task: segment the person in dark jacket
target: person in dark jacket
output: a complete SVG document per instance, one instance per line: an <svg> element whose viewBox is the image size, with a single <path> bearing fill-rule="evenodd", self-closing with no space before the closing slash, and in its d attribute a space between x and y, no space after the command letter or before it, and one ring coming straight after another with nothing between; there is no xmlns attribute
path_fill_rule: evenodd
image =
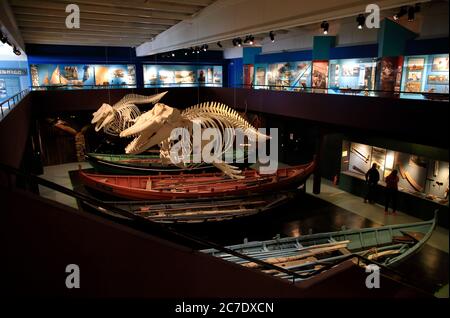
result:
<svg viewBox="0 0 450 318"><path fill-rule="evenodd" d="M368 187L366 195L364 201L365 202L369 201L369 203L373 203L375 202L375 198L376 188L378 183L380 179L380 177L379 173L377 169L377 164L373 163L372 167L366 172L365 176Z"/></svg>
<svg viewBox="0 0 450 318"><path fill-rule="evenodd" d="M385 196L386 194L385 209L385 215L387 215L390 202L392 202L392 214L396 216L396 203L397 199L398 187L399 177L397 176L398 172L397 170L393 170L386 178L385 180L386 184L386 191Z"/></svg>

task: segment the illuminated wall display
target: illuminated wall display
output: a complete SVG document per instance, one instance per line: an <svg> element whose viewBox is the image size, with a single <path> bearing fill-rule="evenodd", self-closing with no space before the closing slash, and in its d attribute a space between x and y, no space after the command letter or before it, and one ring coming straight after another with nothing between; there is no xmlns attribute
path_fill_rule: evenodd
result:
<svg viewBox="0 0 450 318"><path fill-rule="evenodd" d="M443 204L448 204L449 170L449 163L444 161L439 161L411 154L409 154L349 141L344 141L341 162L341 172L350 176L364 179L367 171L373 163L377 164L382 186L385 177L391 173L393 169L397 169L399 177L399 190L408 193Z"/></svg>
<svg viewBox="0 0 450 318"><path fill-rule="evenodd" d="M31 64L30 69L31 79L33 87L62 86L68 86L73 88L87 86L102 86L106 85L119 86L136 86L136 80L135 67L133 64L125 65L97 65L75 64Z"/></svg>
<svg viewBox="0 0 450 318"><path fill-rule="evenodd" d="M199 85L222 87L222 66L185 65L153 65L147 64L143 66L144 80L144 87L155 87L176 86L191 87Z"/></svg>
<svg viewBox="0 0 450 318"><path fill-rule="evenodd" d="M256 89L266 89L268 88L276 90L299 90L307 87L311 87L311 61L299 61L297 62L284 62L269 64L256 64L254 67L254 85Z"/></svg>
<svg viewBox="0 0 450 318"><path fill-rule="evenodd" d="M402 91L408 93L442 93L449 94L449 54L438 54L436 55L409 56L405 57L403 68L404 72L402 79ZM421 94L416 94L419 98Z"/></svg>
<svg viewBox="0 0 450 318"><path fill-rule="evenodd" d="M354 59L330 60L329 73L329 88L336 89L370 90L375 90L376 59L368 58L366 59Z"/></svg>

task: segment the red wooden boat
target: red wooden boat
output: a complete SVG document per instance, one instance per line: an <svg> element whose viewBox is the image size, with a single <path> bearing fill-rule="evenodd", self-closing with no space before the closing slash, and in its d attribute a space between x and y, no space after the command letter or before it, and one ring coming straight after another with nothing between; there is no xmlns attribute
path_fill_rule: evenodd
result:
<svg viewBox="0 0 450 318"><path fill-rule="evenodd" d="M244 179L232 179L221 173L180 174L176 175L156 175L142 176L104 175L87 173L80 170L80 180L85 186L117 197L135 200L151 200L156 199L160 200L205 197L219 197L231 195L238 195L246 193L257 193L292 188L296 187L305 182L314 169L316 163L312 162L308 164L289 167L279 169L273 174L261 175L255 170L246 170L242 172Z"/></svg>

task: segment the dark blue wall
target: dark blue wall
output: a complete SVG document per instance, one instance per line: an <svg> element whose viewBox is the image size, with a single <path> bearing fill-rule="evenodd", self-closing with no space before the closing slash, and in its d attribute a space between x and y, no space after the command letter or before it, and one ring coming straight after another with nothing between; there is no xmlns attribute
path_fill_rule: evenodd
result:
<svg viewBox="0 0 450 318"><path fill-rule="evenodd" d="M241 58L236 58L234 59L230 59L228 65L227 69L228 77L227 86L230 87L236 87L236 86L240 87L243 83L243 59Z"/></svg>
<svg viewBox="0 0 450 318"><path fill-rule="evenodd" d="M377 57L378 51L378 44L370 44L366 45L352 46L339 47L335 47L330 49L330 59L339 59L356 58L360 58Z"/></svg>
<svg viewBox="0 0 450 318"><path fill-rule="evenodd" d="M255 58L255 63L271 63L284 62L299 61L312 60L312 50L304 50L306 51L284 52L279 53L265 54L257 55Z"/></svg>
<svg viewBox="0 0 450 318"><path fill-rule="evenodd" d="M406 43L406 55L415 55L438 54L449 54L449 37L446 38L429 39L421 40L411 40Z"/></svg>

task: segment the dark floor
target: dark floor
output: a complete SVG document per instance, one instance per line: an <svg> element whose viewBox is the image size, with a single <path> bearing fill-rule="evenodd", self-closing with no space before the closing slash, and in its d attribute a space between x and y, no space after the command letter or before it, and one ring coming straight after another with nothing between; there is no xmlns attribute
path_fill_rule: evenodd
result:
<svg viewBox="0 0 450 318"><path fill-rule="evenodd" d="M173 226L178 230L224 246L242 243L245 238L251 241L273 239L278 233L281 237L290 236L297 236L311 233L338 231L344 226L348 229L382 226L363 217L307 194L302 194L288 204L269 212L245 218L229 221L212 223L177 225ZM419 252L395 267L407 280L429 292L434 292L442 286L448 284L449 254L426 244ZM104 195L87 191L79 182L75 171L70 171L70 175L74 189L102 200L108 200Z"/></svg>

